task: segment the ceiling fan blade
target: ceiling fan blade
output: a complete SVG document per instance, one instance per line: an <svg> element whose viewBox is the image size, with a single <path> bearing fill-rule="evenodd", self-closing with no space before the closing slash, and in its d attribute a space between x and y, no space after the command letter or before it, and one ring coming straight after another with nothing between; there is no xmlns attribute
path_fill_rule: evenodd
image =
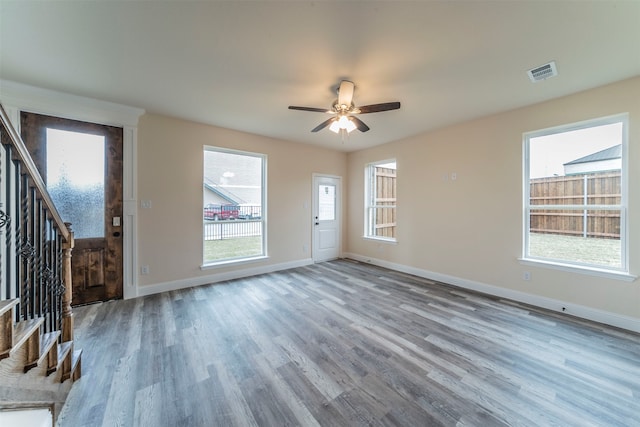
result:
<svg viewBox="0 0 640 427"><path fill-rule="evenodd" d="M356 109L358 114L372 113L393 110L400 108L400 102L389 102L387 103L375 104L359 107ZM353 112L356 113L356 111Z"/></svg>
<svg viewBox="0 0 640 427"><path fill-rule="evenodd" d="M350 116L350 120L352 120L358 129L359 130L362 132L365 132L371 129L363 122L363 121L356 117L352 116Z"/></svg>
<svg viewBox="0 0 640 427"><path fill-rule="evenodd" d="M338 92L338 105L345 105L348 107L350 107L352 103L354 90L354 83L350 81L342 80Z"/></svg>
<svg viewBox="0 0 640 427"><path fill-rule="evenodd" d="M317 132L323 129L329 125L337 119L336 117L333 117L323 122L310 131L312 132Z"/></svg>
<svg viewBox="0 0 640 427"><path fill-rule="evenodd" d="M315 112L329 113L333 113L334 112L325 108L304 107L298 106L289 106L288 108L293 110L297 110Z"/></svg>

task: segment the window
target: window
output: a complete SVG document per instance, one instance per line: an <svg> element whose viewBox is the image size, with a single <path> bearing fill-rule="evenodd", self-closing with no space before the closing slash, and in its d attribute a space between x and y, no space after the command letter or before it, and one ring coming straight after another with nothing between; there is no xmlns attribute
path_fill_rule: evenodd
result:
<svg viewBox="0 0 640 427"><path fill-rule="evenodd" d="M336 219L336 185L319 184L318 189L318 221L332 221Z"/></svg>
<svg viewBox="0 0 640 427"><path fill-rule="evenodd" d="M396 160L387 160L387 161L372 163L367 165L365 169L365 237L375 238L379 239L396 240Z"/></svg>
<svg viewBox="0 0 640 427"><path fill-rule="evenodd" d="M266 255L265 241L265 195L266 155L236 151L205 146L204 155L203 209L201 213L203 222L203 259L204 265L262 257Z"/></svg>
<svg viewBox="0 0 640 427"><path fill-rule="evenodd" d="M54 203L64 221L72 222L75 238L101 238L105 236L104 224L105 214L105 136L47 128L46 133L46 173L47 187Z"/></svg>
<svg viewBox="0 0 640 427"><path fill-rule="evenodd" d="M620 115L524 134L525 165L524 254L525 259L603 270L627 271L626 200L626 175L627 115Z"/></svg>

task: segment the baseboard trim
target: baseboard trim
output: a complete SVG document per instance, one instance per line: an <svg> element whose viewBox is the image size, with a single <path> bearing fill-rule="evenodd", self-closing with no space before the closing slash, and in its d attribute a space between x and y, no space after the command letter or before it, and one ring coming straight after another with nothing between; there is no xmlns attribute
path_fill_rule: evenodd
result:
<svg viewBox="0 0 640 427"><path fill-rule="evenodd" d="M635 332L640 334L640 319L609 312L572 303L513 290L444 274L434 272L413 267L351 253L345 253L344 257L401 272L467 289L476 291L498 297L528 304L553 311L601 323Z"/></svg>
<svg viewBox="0 0 640 427"><path fill-rule="evenodd" d="M309 258L284 263L274 264L225 272L186 279L164 282L148 285L138 286L137 296L146 296L169 291L182 289L230 280L237 279L294 268L301 267L313 264L313 260Z"/></svg>

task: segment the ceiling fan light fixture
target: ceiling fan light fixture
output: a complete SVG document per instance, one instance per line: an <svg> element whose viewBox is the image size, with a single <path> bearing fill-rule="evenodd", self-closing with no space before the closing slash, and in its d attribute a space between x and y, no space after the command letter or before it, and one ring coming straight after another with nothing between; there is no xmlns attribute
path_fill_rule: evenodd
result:
<svg viewBox="0 0 640 427"><path fill-rule="evenodd" d="M329 128L332 132L337 133L341 130L345 130L348 134L357 128L357 127L353 122L351 118L345 115L341 115L338 119L332 122Z"/></svg>
<svg viewBox="0 0 640 427"><path fill-rule="evenodd" d="M328 110L313 107L289 106L288 108L292 110L297 110L335 114L334 116L324 121L310 131L317 132L328 127L334 133L340 133L343 137L354 130L357 129L361 132L366 132L371 129L361 120L353 115L359 114L374 113L399 109L401 105L399 101L367 105L359 107L356 107L353 102L353 94L355 85L351 81L343 80L338 89L338 98Z"/></svg>
<svg viewBox="0 0 640 427"><path fill-rule="evenodd" d="M357 128L353 121L347 118L345 128L348 133L350 133Z"/></svg>

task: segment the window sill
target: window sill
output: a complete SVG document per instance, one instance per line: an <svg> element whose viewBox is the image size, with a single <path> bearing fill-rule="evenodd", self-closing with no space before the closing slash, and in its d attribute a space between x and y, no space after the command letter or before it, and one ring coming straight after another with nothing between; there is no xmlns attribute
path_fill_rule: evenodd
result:
<svg viewBox="0 0 640 427"><path fill-rule="evenodd" d="M632 282L637 279L637 276L630 274L626 272L593 267L579 266L557 262L528 258L518 258L518 260L521 264L553 269L562 271L582 274L607 278L629 282Z"/></svg>
<svg viewBox="0 0 640 427"><path fill-rule="evenodd" d="M380 237L367 236L363 236L363 239L367 240L371 240L373 241L386 243L393 244L398 244L397 239Z"/></svg>
<svg viewBox="0 0 640 427"><path fill-rule="evenodd" d="M251 263L265 260L269 258L268 256L255 256L257 257L243 258L225 260L207 263L200 266L201 270L207 270L222 267L234 265L239 265Z"/></svg>

